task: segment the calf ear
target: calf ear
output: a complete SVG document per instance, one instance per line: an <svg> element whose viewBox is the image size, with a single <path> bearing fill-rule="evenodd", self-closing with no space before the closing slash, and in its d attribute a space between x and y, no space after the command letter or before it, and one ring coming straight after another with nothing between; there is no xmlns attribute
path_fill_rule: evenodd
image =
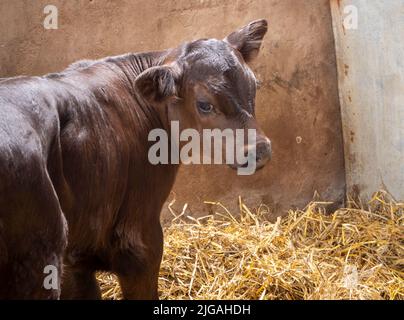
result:
<svg viewBox="0 0 404 320"><path fill-rule="evenodd" d="M266 33L268 28L268 24L266 20L262 19L251 22L247 25L239 30L232 33L223 40L230 44L234 48L240 51L245 61L248 62L252 61L258 54L263 38Z"/></svg>
<svg viewBox="0 0 404 320"><path fill-rule="evenodd" d="M173 67L169 66L160 66L147 69L138 76L135 81L135 86L139 93L147 100L152 103L163 103L166 99L177 96L177 83L179 78L178 73Z"/></svg>

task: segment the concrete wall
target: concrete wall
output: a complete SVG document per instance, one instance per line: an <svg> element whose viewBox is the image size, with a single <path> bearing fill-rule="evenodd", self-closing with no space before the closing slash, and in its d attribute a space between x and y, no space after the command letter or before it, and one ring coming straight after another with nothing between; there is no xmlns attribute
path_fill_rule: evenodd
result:
<svg viewBox="0 0 404 320"><path fill-rule="evenodd" d="M384 188L398 199L404 199L404 41L404 0L384 1L344 0L346 1L331 1L335 33L343 127L346 162L346 178L349 191L360 194L363 198L368 198L372 193L380 188ZM344 8L352 4L357 8L358 24L358 29L351 29L349 20L350 8L344 14Z"/></svg>
<svg viewBox="0 0 404 320"><path fill-rule="evenodd" d="M269 31L258 60L254 63L253 68L263 85L257 96L257 116L263 128L272 141L274 153L272 163L254 176L238 177L235 172L223 166L195 166L182 168L173 193L177 199L176 205L180 208L185 203L189 203L192 214L201 214L203 209L210 209L203 204L203 200L220 200L231 207L235 207L240 194L251 206L263 202L274 208L277 214L285 208L305 205L317 190L324 199L339 201L343 198L345 185L342 138L338 95L334 45L329 4L328 0L253 0L178 0L174 1L126 0L121 1L91 0L51 1L59 10L59 30L45 30L42 25L44 17L43 10L49 1L0 0L0 77L28 74L37 75L60 70L75 60L86 58L96 58L133 51L155 50L175 46L183 41L206 37L222 38L232 31L254 19L265 18L269 20ZM166 210L163 217L169 217Z"/></svg>

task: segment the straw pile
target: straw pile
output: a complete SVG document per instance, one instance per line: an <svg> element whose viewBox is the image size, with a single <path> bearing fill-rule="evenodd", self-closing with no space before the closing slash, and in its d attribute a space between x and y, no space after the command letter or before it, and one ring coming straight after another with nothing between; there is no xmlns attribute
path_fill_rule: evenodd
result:
<svg viewBox="0 0 404 320"><path fill-rule="evenodd" d="M172 224L165 229L165 247L159 282L160 299L167 299L404 299L404 203L397 203L384 192L378 192L366 207L351 202L348 209L341 209L330 215L325 214L324 203L314 202L301 211L290 211L286 217L280 218L274 223L268 221L269 209L263 205L252 211L240 201L240 212L235 216L219 203L215 203L217 214L197 219L186 217L185 210L179 215L172 211L176 216ZM103 273L98 275L104 299L116 299L122 297L114 275Z"/></svg>

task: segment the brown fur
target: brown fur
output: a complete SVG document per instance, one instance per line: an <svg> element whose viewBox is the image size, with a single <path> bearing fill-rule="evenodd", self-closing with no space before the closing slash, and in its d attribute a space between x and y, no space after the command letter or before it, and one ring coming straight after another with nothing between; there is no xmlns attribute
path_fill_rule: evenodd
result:
<svg viewBox="0 0 404 320"><path fill-rule="evenodd" d="M163 249L163 235L159 220L160 211L173 185L178 165L151 165L147 158L148 150L152 143L147 140L150 130L157 128L169 130L170 120L179 120L183 128L258 128L254 118L245 114L254 115L255 79L243 60L250 60L251 50L258 50L260 41L266 32L266 22L262 20L246 27L250 32L240 31L240 40L235 33L225 41L213 40L198 40L168 51L122 55L95 61L81 61L72 65L63 72L42 77L21 77L2 80L0 84L0 298L59 298L92 299L101 297L94 273L98 270L107 270L117 273L125 299L156 299L158 273ZM43 286L43 268L49 264L57 266L62 282L62 290L46 290ZM200 115L194 105L199 96L212 101L218 107L214 115ZM264 151L259 153L263 164L268 159L269 146L262 143ZM252 37L255 43L244 46L242 51L237 51L240 44Z"/></svg>

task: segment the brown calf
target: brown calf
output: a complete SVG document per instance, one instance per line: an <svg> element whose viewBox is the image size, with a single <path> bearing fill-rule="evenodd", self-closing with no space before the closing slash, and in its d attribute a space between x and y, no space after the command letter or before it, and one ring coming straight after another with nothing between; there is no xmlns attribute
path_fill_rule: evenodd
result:
<svg viewBox="0 0 404 320"><path fill-rule="evenodd" d="M257 54L267 29L266 20L258 20L231 34L225 40L205 39L186 43L174 49L159 52L130 54L93 61L82 61L74 64L61 73L37 77L20 77L2 80L0 84L0 298L100 298L100 292L94 273L98 270L108 270L117 274L125 299L157 299L157 282L163 247L163 235L159 220L160 211L174 183L178 165L152 165L148 159L148 151L152 144L147 138L151 130L159 128L169 132L171 120L179 121L181 128L194 128L200 131L207 128L257 129L256 160L259 168L270 158L270 143L258 126L254 118L256 83L255 77L247 65ZM62 287L48 289L44 285L44 268L48 265L56 267ZM246 164L234 164L235 168Z"/></svg>

